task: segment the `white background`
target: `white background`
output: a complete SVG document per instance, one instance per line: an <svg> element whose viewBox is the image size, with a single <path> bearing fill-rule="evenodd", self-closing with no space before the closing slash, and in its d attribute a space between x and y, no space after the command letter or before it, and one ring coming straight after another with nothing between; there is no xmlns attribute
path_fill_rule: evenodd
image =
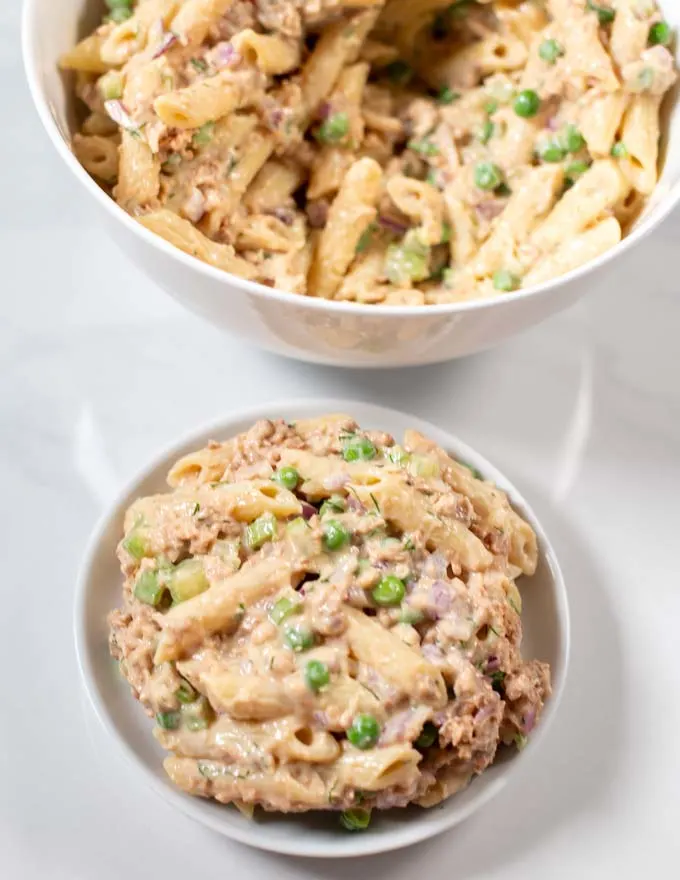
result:
<svg viewBox="0 0 680 880"><path fill-rule="evenodd" d="M10 880L119 880L193 878L372 878L520 878L524 879L677 877L680 850L680 349L679 214L615 267L609 290L493 352L440 367L360 374L281 360L248 348L183 312L141 276L93 224L88 200L59 162L31 107L20 64L18 0L3 0L0 9L0 185L0 533L4 550L0 580L0 877ZM525 769L488 809L453 832L410 850L351 863L307 862L249 851L193 824L155 798L111 749L84 699L73 650L72 605L75 574L89 532L104 504L152 452L192 426L242 406L280 396L352 397L409 411L455 432L507 472L542 518L563 563L573 614L573 658L565 700L548 738Z"/></svg>

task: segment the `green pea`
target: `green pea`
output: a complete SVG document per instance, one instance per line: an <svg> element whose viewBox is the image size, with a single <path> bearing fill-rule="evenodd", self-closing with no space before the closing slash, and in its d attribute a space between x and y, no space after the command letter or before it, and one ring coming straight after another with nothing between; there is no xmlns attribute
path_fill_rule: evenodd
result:
<svg viewBox="0 0 680 880"><path fill-rule="evenodd" d="M565 155L565 152L562 146L554 141L545 141L544 143L539 145L537 149L537 153L542 160L550 163L562 161Z"/></svg>
<svg viewBox="0 0 680 880"><path fill-rule="evenodd" d="M539 47L539 55L542 60L549 64L555 64L558 57L564 54L564 51L556 39L547 39L542 42Z"/></svg>
<svg viewBox="0 0 680 880"><path fill-rule="evenodd" d="M342 811L340 815L340 824L347 830L352 832L365 830L369 825L371 817L371 810L363 808L353 808Z"/></svg>
<svg viewBox="0 0 680 880"><path fill-rule="evenodd" d="M158 712L155 717L158 726L165 730L174 730L178 728L180 724L181 716L179 712L175 711L169 711L167 712Z"/></svg>
<svg viewBox="0 0 680 880"><path fill-rule="evenodd" d="M158 574L154 571L145 571L140 574L135 583L134 590L134 594L135 598L144 603L155 607L159 605L165 593L165 587L159 583Z"/></svg>
<svg viewBox="0 0 680 880"><path fill-rule="evenodd" d="M419 140L411 139L408 143L408 148L421 155L427 157L432 157L438 155L440 151L437 145L428 138L423 138Z"/></svg>
<svg viewBox="0 0 680 880"><path fill-rule="evenodd" d="M290 616L297 613L301 610L301 603L292 601L286 597L282 597L274 604L269 613L269 618L274 624L279 625Z"/></svg>
<svg viewBox="0 0 680 880"><path fill-rule="evenodd" d="M498 101L492 98L485 103L484 108L485 112L489 115L491 115L497 111L498 107Z"/></svg>
<svg viewBox="0 0 680 880"><path fill-rule="evenodd" d="M121 6L113 9L107 17L106 15L105 21L109 21L116 24L120 24L129 19L132 15L132 10L123 6Z"/></svg>
<svg viewBox="0 0 680 880"><path fill-rule="evenodd" d="M298 485L300 478L298 471L293 467L289 466L285 466L276 471L272 478L273 480L284 488L293 491Z"/></svg>
<svg viewBox="0 0 680 880"><path fill-rule="evenodd" d="M119 8L132 9L134 4L134 0L105 0L105 5L112 11Z"/></svg>
<svg viewBox="0 0 680 880"><path fill-rule="evenodd" d="M403 599L405 594L405 585L403 581L394 575L387 575L380 580L377 586L373 589L372 594L373 600L379 605L384 606L399 605Z"/></svg>
<svg viewBox="0 0 680 880"><path fill-rule="evenodd" d="M331 144L338 143L344 139L349 131L349 118L346 112L339 112L331 115L321 123L315 137L321 142Z"/></svg>
<svg viewBox="0 0 680 880"><path fill-rule="evenodd" d="M440 104L448 105L452 103L460 97L460 93L455 91L448 86L443 86L438 93L437 99Z"/></svg>
<svg viewBox="0 0 680 880"><path fill-rule="evenodd" d="M389 245L386 254L384 269L385 275L393 284L402 285L406 282L421 281L429 277L430 273L429 267L431 252L430 248L421 241L417 230L412 230L404 236L401 243L393 243Z"/></svg>
<svg viewBox="0 0 680 880"><path fill-rule="evenodd" d="M672 37L672 30L668 23L663 20L652 25L649 31L648 39L648 43L650 46L657 45L667 46L671 41Z"/></svg>
<svg viewBox="0 0 680 880"><path fill-rule="evenodd" d="M198 146L204 146L210 143L214 133L215 123L211 121L200 126L193 136L192 141L193 145Z"/></svg>
<svg viewBox="0 0 680 880"><path fill-rule="evenodd" d="M375 445L366 437L354 435L345 442L343 449L343 457L345 461L350 462L373 459L377 453Z"/></svg>
<svg viewBox="0 0 680 880"><path fill-rule="evenodd" d="M285 629L283 638L287 646L292 649L295 653L300 653L313 647L315 641L313 633L306 627L301 624L296 626L289 626Z"/></svg>
<svg viewBox="0 0 680 880"><path fill-rule="evenodd" d="M607 24L613 22L615 17L615 11L606 6L599 5L591 0L587 0L586 7L591 11L595 12L601 25Z"/></svg>
<svg viewBox="0 0 680 880"><path fill-rule="evenodd" d="M622 141L617 141L612 147L610 152L613 157L618 158L623 158L628 156L628 151L625 145Z"/></svg>
<svg viewBox="0 0 680 880"><path fill-rule="evenodd" d="M364 713L356 716L347 732L347 737L352 745L359 749L364 750L372 748L377 742L380 735L380 725L374 716L370 714Z"/></svg>
<svg viewBox="0 0 680 880"><path fill-rule="evenodd" d="M438 730L435 725L430 722L426 722L423 727L420 734L414 743L417 748L427 748L434 744L438 736Z"/></svg>
<svg viewBox="0 0 680 880"><path fill-rule="evenodd" d="M568 164L564 169L566 178L573 183L579 177L588 170L589 166L588 162L584 161L575 161Z"/></svg>
<svg viewBox="0 0 680 880"><path fill-rule="evenodd" d="M261 516L246 527L245 534L245 541L248 547L252 550L256 550L269 541L273 540L276 535L276 520L274 516L268 513Z"/></svg>
<svg viewBox="0 0 680 880"><path fill-rule="evenodd" d="M514 291L519 287L520 281L513 273L505 269L501 269L494 272L493 279L493 285L496 290L507 292Z"/></svg>
<svg viewBox="0 0 680 880"><path fill-rule="evenodd" d="M343 524L336 520L327 520L323 526L323 534L322 541L325 548L329 551L338 551L350 541L350 534Z"/></svg>
<svg viewBox="0 0 680 880"><path fill-rule="evenodd" d="M409 64L401 60L397 60L387 65L385 71L392 82L398 85L407 85L413 77L414 72Z"/></svg>
<svg viewBox="0 0 680 880"><path fill-rule="evenodd" d="M307 663L305 670L305 681L310 689L317 692L329 683L330 676L328 668L326 664L317 660L312 660Z"/></svg>
<svg viewBox="0 0 680 880"><path fill-rule="evenodd" d="M566 152L573 153L578 152L585 144L585 140L583 136L574 124L568 124L563 129L559 137L560 144Z"/></svg>
<svg viewBox="0 0 680 880"><path fill-rule="evenodd" d="M541 102L537 93L532 90L528 89L520 92L515 99L513 107L516 114L523 118L530 118L535 116L539 111Z"/></svg>
<svg viewBox="0 0 680 880"><path fill-rule="evenodd" d="M188 704L192 703L197 699L198 695L195 689L187 681L183 681L175 692L175 695L179 702L183 704Z"/></svg>
<svg viewBox="0 0 680 880"><path fill-rule="evenodd" d="M496 189L502 183L502 171L496 164L488 162L480 162L475 166L474 173L474 181L476 186L480 189L487 191Z"/></svg>
<svg viewBox="0 0 680 880"><path fill-rule="evenodd" d="M486 145L494 134L495 127L494 123L487 119L483 124L480 130L478 137L479 141L484 145Z"/></svg>

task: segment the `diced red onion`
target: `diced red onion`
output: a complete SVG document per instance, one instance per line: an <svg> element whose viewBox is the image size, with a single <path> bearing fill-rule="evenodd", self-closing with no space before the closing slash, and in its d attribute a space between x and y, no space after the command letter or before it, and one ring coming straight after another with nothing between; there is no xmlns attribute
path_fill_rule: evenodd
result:
<svg viewBox="0 0 680 880"><path fill-rule="evenodd" d="M183 212L187 219L194 223L198 223L205 213L206 200L204 195L198 188L194 188L190 196L183 205Z"/></svg>
<svg viewBox="0 0 680 880"><path fill-rule="evenodd" d="M478 710L474 718L476 723L481 723L493 715L495 707L493 703L488 703Z"/></svg>
<svg viewBox="0 0 680 880"><path fill-rule="evenodd" d="M490 199L481 202L475 206L475 211L479 218L488 222L492 220L504 210L506 204L502 200L496 199Z"/></svg>
<svg viewBox="0 0 680 880"><path fill-rule="evenodd" d="M322 120L327 119L331 115L332 111L332 106L329 102L325 101L318 106L317 111L317 117Z"/></svg>
<svg viewBox="0 0 680 880"><path fill-rule="evenodd" d="M321 228L325 226L327 221L329 206L325 200L319 200L308 203L306 210L309 223L312 228Z"/></svg>
<svg viewBox="0 0 680 880"><path fill-rule="evenodd" d="M350 478L349 474L345 472L338 472L324 478L323 483L324 488L333 491L341 488L349 482Z"/></svg>
<svg viewBox="0 0 680 880"><path fill-rule="evenodd" d="M536 710L532 708L527 711L523 717L523 730L525 734L529 734L533 729L535 725L536 717Z"/></svg>
<svg viewBox="0 0 680 880"><path fill-rule="evenodd" d="M329 719L327 714L322 711L314 711L312 716L314 721L318 724L323 728L327 728L329 723Z"/></svg>
<svg viewBox="0 0 680 880"><path fill-rule="evenodd" d="M441 577L445 576L448 562L445 556L441 552L438 551L431 553L426 563L427 573L433 577Z"/></svg>
<svg viewBox="0 0 680 880"><path fill-rule="evenodd" d="M104 101L104 107L107 113L112 120L125 129L129 131L138 130L138 127L121 101L117 99Z"/></svg>
<svg viewBox="0 0 680 880"><path fill-rule="evenodd" d="M500 661L498 657L492 655L487 658L487 664L486 662L485 672L489 673L497 671L500 667Z"/></svg>
<svg viewBox="0 0 680 880"><path fill-rule="evenodd" d="M172 32L167 32L162 35L161 39L152 56L153 60L163 55L173 45L178 41L177 35Z"/></svg>
<svg viewBox="0 0 680 880"><path fill-rule="evenodd" d="M438 617L442 617L448 613L451 609L452 603L452 598L449 590L445 582L438 580L433 583L429 591L427 609L433 612Z"/></svg>
<svg viewBox="0 0 680 880"><path fill-rule="evenodd" d="M282 207L278 207L273 210L272 214L279 220L286 225L289 226L293 225L295 215L293 211L289 208Z"/></svg>
<svg viewBox="0 0 680 880"><path fill-rule="evenodd" d="M302 502L302 515L305 520L311 519L317 512L316 508L310 504L306 502Z"/></svg>
<svg viewBox="0 0 680 880"><path fill-rule="evenodd" d="M406 232L409 228L408 224L402 222L386 216L382 215L378 219L379 224L384 228L400 234Z"/></svg>
<svg viewBox="0 0 680 880"><path fill-rule="evenodd" d="M240 56L234 47L230 42L219 42L214 48L213 52L214 66L219 70L229 66L235 66L240 60Z"/></svg>
<svg viewBox="0 0 680 880"><path fill-rule="evenodd" d="M443 711L439 711L434 714L433 718L433 722L436 726L441 727L445 723L447 719L447 714Z"/></svg>
<svg viewBox="0 0 680 880"><path fill-rule="evenodd" d="M560 127L558 119L556 115L549 117L546 121L546 128L551 131L557 131Z"/></svg>
<svg viewBox="0 0 680 880"><path fill-rule="evenodd" d="M379 746L385 746L397 742L403 741L405 738L406 729L410 721L414 711L410 708L397 713L388 720L383 729L379 741Z"/></svg>
<svg viewBox="0 0 680 880"><path fill-rule="evenodd" d="M421 652L423 656L431 662L436 664L440 664L444 661L444 656L440 649L436 645L430 644L426 644L422 646Z"/></svg>
<svg viewBox="0 0 680 880"><path fill-rule="evenodd" d="M353 495L350 494L347 499L347 510L356 513L362 513L365 509L364 505Z"/></svg>

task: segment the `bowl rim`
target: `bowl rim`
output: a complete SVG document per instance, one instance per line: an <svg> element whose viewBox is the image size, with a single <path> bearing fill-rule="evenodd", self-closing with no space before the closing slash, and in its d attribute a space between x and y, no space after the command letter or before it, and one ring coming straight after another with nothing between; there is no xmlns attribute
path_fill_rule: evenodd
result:
<svg viewBox="0 0 680 880"><path fill-rule="evenodd" d="M322 398L284 400L233 411L190 429L152 455L124 484L113 500L106 504L88 540L78 572L74 599L73 628L77 664L83 686L95 715L126 760L140 771L146 783L156 794L190 818L238 842L274 853L305 857L340 858L370 855L396 850L428 839L454 827L481 808L499 792L544 739L558 710L563 694L569 666L571 624L566 586L554 549L532 509L513 484L484 457L448 431L411 414L369 403ZM236 423L252 423L262 418L310 417L333 412L357 413L360 418L374 420L377 425L396 416L430 436L445 438L451 450L490 478L507 492L512 503L530 523L539 540L539 549L550 571L560 645L558 668L559 675L538 727L526 749L505 764L499 777L476 794L465 806L442 811L432 818L433 812L427 810L428 822L413 821L381 836L360 835L344 838L337 850L329 851L327 842L312 840L310 831L304 844L297 843L299 836L270 840L267 834L257 834L257 826L227 825L198 798L192 798L156 776L148 764L117 729L97 681L95 654L88 649L88 604L92 577L100 547L115 521L121 519L130 498L138 494L138 487L161 467L168 467L188 446L206 442L209 437L228 437L236 433ZM448 802L455 807L455 797Z"/></svg>
<svg viewBox="0 0 680 880"><path fill-rule="evenodd" d="M501 297L430 305L425 307L402 305L382 305L378 308L372 304L338 301L296 294L263 285L226 272L185 253L138 223L98 186L81 165L62 136L45 97L38 72L40 67L37 45L38 0L24 0L22 19L22 51L25 71L31 95L41 121L51 141L66 164L84 187L114 219L155 249L184 265L188 269L219 283L233 285L243 293L258 299L271 300L325 312L392 317L413 316L422 309L424 315L453 315L464 312L488 310L499 304L531 299L580 279L606 264L641 240L655 227L662 222L680 200L680 178L669 190L652 212L642 219L641 223L614 246L595 258L565 274L532 287L505 294Z"/></svg>

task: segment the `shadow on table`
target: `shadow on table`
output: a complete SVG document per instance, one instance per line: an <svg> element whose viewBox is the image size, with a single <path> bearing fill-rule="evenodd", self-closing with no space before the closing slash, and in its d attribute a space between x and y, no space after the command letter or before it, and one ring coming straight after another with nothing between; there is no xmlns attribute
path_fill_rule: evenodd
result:
<svg viewBox="0 0 680 880"><path fill-rule="evenodd" d="M355 862L282 858L297 876L343 880L350 874L375 880L413 877L424 869L431 880L450 878L455 864L455 878L478 878L525 855L539 841L542 845L580 813L597 811L619 771L623 746L624 685L621 641L608 592L590 547L576 529L534 491L526 495L550 537L561 563L569 594L572 622L572 653L562 705L547 736L535 755L493 802L477 815L448 833L411 848L384 855L368 857Z"/></svg>

